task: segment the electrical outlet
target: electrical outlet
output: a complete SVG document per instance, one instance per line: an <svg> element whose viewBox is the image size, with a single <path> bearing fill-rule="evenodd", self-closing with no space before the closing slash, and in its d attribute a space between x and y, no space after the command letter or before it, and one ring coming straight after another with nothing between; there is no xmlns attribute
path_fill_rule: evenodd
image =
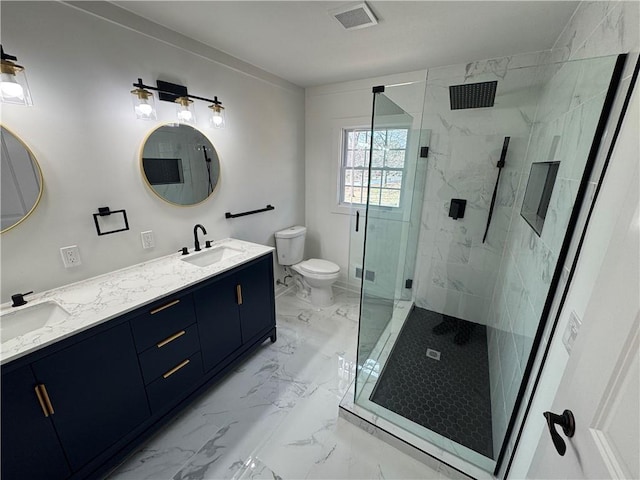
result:
<svg viewBox="0 0 640 480"><path fill-rule="evenodd" d="M143 249L147 249L152 248L155 246L155 242L153 232L151 231L144 231L146 232L141 232L141 236Z"/></svg>
<svg viewBox="0 0 640 480"><path fill-rule="evenodd" d="M65 268L70 268L79 266L82 262L81 261L79 250L77 246L73 245L74 246L62 247L60 250L63 262Z"/></svg>

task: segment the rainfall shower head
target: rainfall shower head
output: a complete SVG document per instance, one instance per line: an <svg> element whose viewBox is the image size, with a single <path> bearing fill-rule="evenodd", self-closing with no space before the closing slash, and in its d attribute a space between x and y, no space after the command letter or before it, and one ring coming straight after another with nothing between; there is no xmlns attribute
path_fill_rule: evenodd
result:
<svg viewBox="0 0 640 480"><path fill-rule="evenodd" d="M451 110L476 108L493 107L496 93L497 81L489 81L477 83L456 85L449 86L450 100Z"/></svg>

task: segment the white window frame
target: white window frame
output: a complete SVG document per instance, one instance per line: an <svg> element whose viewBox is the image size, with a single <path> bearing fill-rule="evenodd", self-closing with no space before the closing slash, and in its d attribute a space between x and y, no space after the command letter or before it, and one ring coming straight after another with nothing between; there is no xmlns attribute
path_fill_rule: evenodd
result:
<svg viewBox="0 0 640 480"><path fill-rule="evenodd" d="M376 132L385 132L386 139L390 130L402 130L406 132L406 140L404 148L388 149L384 151L382 165L369 168L371 141L370 135L366 135L371 131L370 127L355 127L342 129L342 145L340 157L340 167L338 199L339 205L351 208L364 207L367 202L368 188L365 184L369 171L380 171L380 186L374 188L380 192L379 202L383 200L382 195L385 190L398 192L398 205L384 205L373 203L369 205L378 209L400 210L403 206L403 194L407 180L407 168L411 130L410 125L393 125L376 128ZM364 151L363 166L347 166L347 158L349 151L357 151L349 148L349 134L359 132L368 136L366 148L358 149ZM349 201L343 197L347 188L346 179L348 170L352 172L352 183L354 172L362 172L360 185L351 184L352 188L361 188L360 201ZM404 156L402 167L390 167L385 164L388 150L402 151ZM384 187L383 180L389 172L401 172L400 188Z"/></svg>
<svg viewBox="0 0 640 480"><path fill-rule="evenodd" d="M333 119L331 128L332 147L331 178L332 201L329 207L329 211L334 214L347 215L355 215L355 211L359 210L363 214L364 205L344 203L340 204L341 192L341 172L344 135L342 130L359 129L371 129L371 116L362 117L347 117ZM379 128L409 128L407 146L409 158L413 155L417 155L417 143L419 139L420 118L419 114L414 116L413 124L408 124L405 115L389 115L384 117L384 123L378 122ZM368 214L380 217L402 219L409 214L405 208L383 207L372 206ZM404 198L413 192L406 192L406 185L413 185L413 174L409 171L406 184L403 177L403 190L401 194L401 206L405 202Z"/></svg>

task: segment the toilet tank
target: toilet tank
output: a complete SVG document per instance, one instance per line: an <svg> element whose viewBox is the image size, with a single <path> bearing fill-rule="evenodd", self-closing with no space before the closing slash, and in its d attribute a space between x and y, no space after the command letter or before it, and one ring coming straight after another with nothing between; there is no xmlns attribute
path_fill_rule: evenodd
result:
<svg viewBox="0 0 640 480"><path fill-rule="evenodd" d="M275 233L277 255L279 264L285 266L290 266L298 263L303 260L305 239L306 231L306 227L302 226L293 226Z"/></svg>

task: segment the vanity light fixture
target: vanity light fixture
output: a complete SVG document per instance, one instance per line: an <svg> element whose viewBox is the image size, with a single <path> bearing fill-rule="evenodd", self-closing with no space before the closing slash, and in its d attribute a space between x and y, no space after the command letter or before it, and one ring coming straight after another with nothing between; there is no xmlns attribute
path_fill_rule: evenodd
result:
<svg viewBox="0 0 640 480"><path fill-rule="evenodd" d="M32 102L30 90L27 81L24 67L15 63L17 57L5 53L1 44L0 47L0 54L1 58L0 71L0 100L4 103L8 103L22 105L31 106Z"/></svg>
<svg viewBox="0 0 640 480"><path fill-rule="evenodd" d="M176 112L177 114L177 118L179 123L185 123L195 125L196 121L195 113L192 107L193 101L188 98L188 97L184 96L176 99L175 102L177 106Z"/></svg>
<svg viewBox="0 0 640 480"><path fill-rule="evenodd" d="M216 96L214 96L213 104L208 107L211 110L210 121L211 126L215 128L224 128L226 123L225 114L225 109L218 100Z"/></svg>
<svg viewBox="0 0 640 480"><path fill-rule="evenodd" d="M195 95L189 94L185 86L168 82L157 80L156 87L145 85L140 77L137 82L132 85L137 88L131 92L134 96L134 109L138 119L156 119L155 110L155 106L153 102L153 95L149 90L158 91L158 100L176 103L177 123L181 123L196 124L195 110L193 106L193 99L210 102L209 109L211 110L210 117L210 124L215 128L223 128L225 125L225 110L216 95L213 100ZM153 112L145 116L140 115L139 110L143 112ZM151 105L151 110L149 110L149 105Z"/></svg>
<svg viewBox="0 0 640 480"><path fill-rule="evenodd" d="M131 91L134 111L137 119L146 120L156 120L157 117L154 97L152 93L145 89L139 87Z"/></svg>

